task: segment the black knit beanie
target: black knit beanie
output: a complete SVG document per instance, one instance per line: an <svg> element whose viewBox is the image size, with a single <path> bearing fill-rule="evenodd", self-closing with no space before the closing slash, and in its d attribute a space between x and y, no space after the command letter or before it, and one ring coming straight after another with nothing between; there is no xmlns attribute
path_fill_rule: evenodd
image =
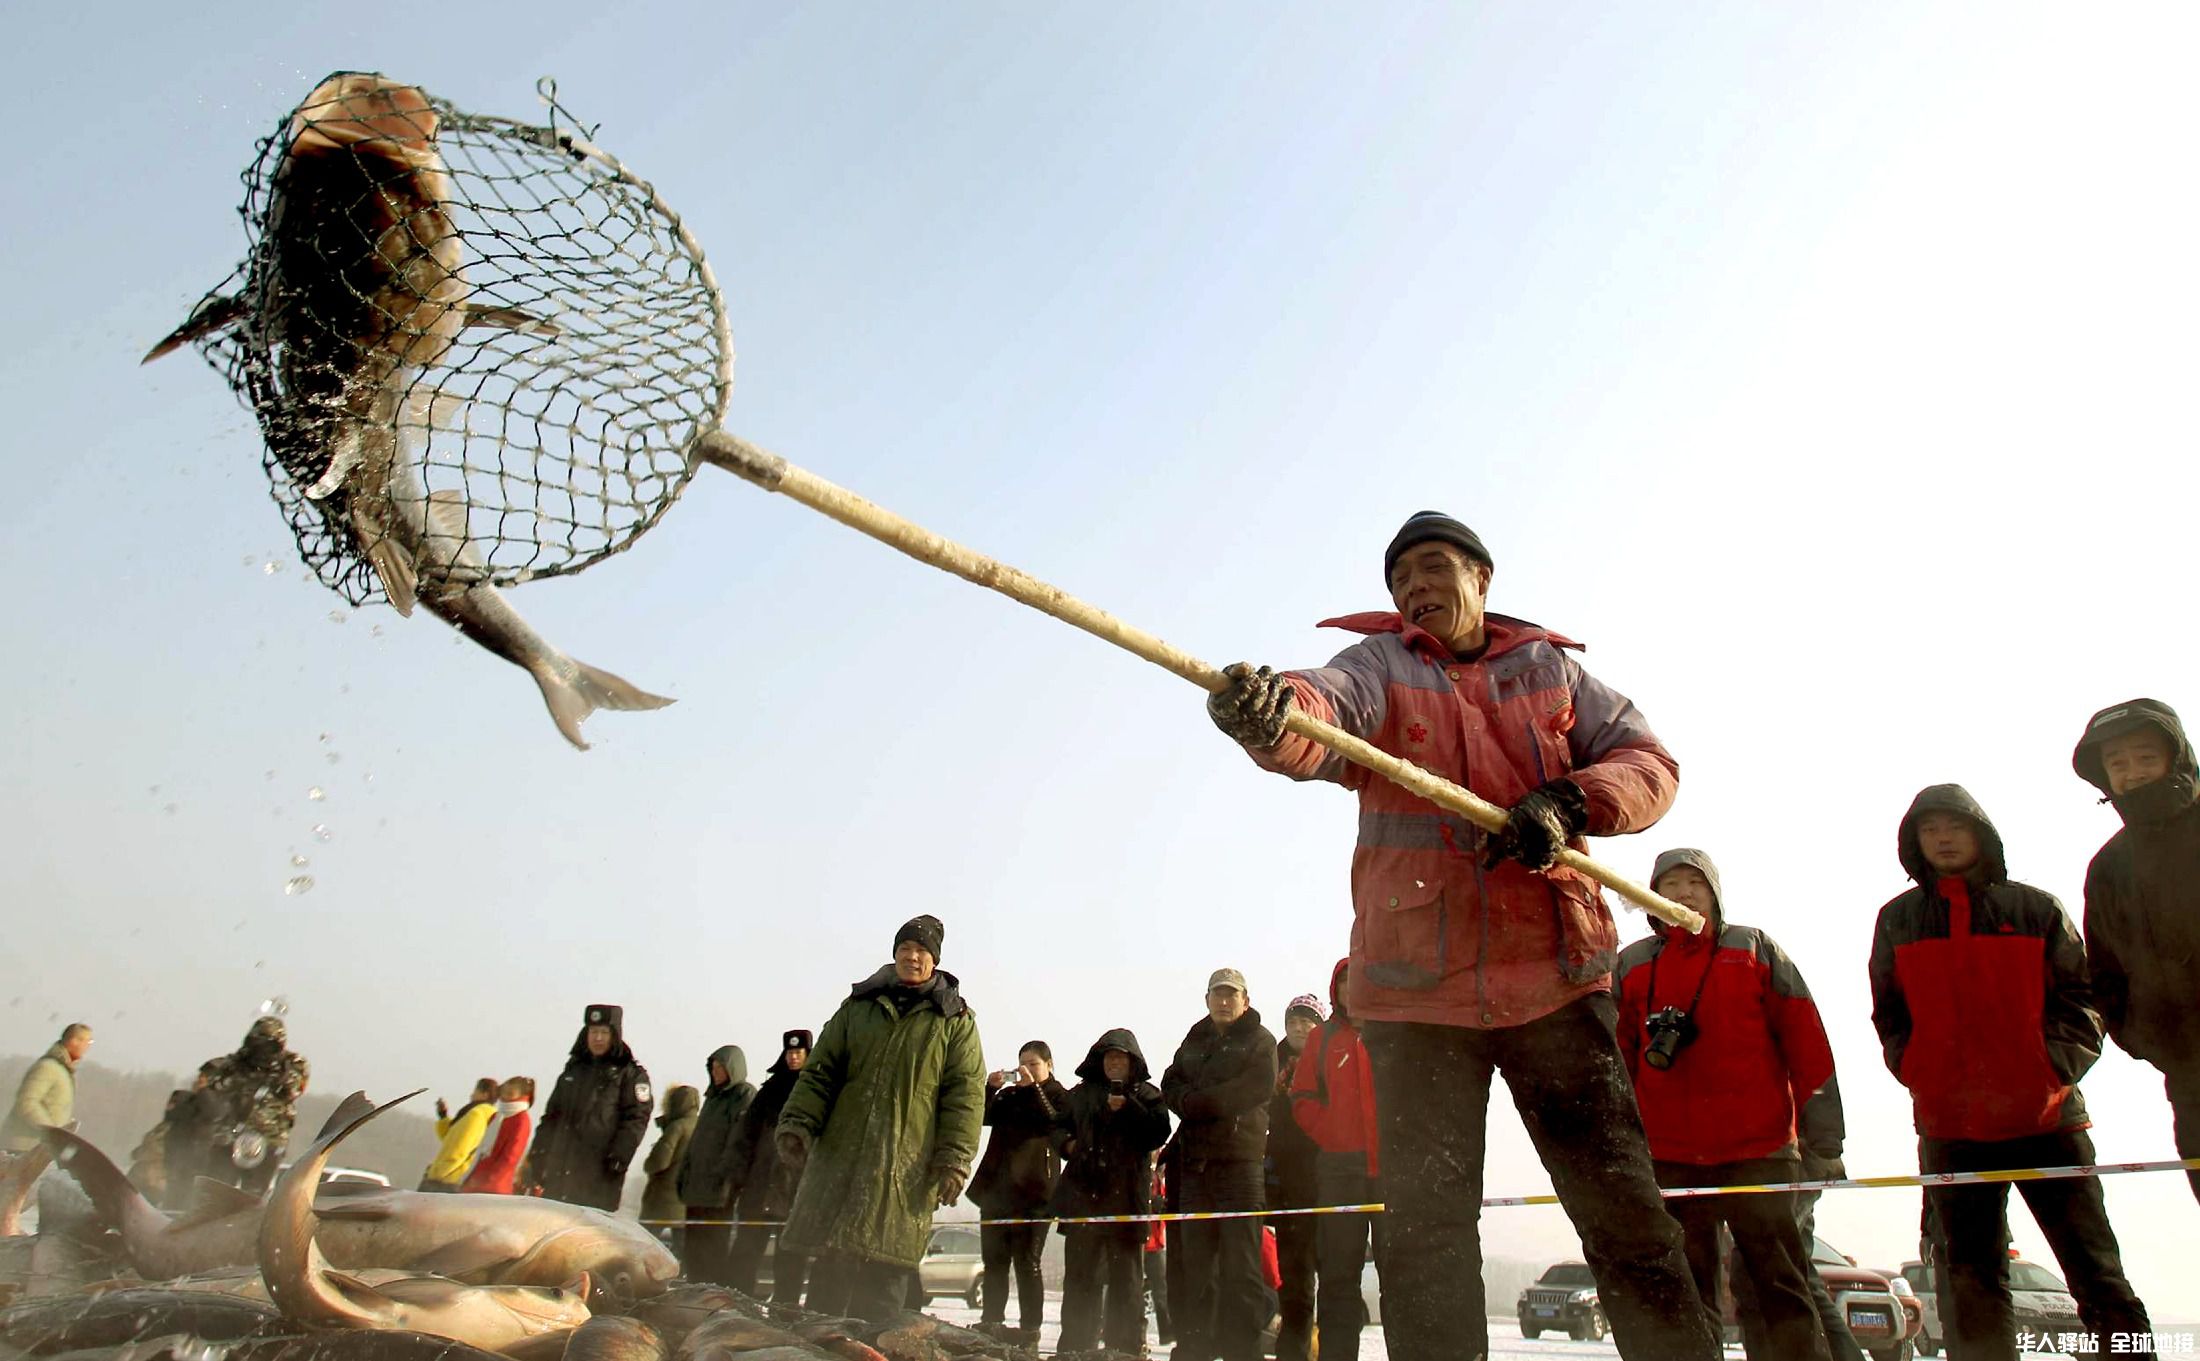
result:
<svg viewBox="0 0 2200 1361"><path fill-rule="evenodd" d="M1463 523L1439 511L1428 510L1415 513L1402 525L1384 553L1384 586L1389 588L1391 574L1400 556L1408 549L1420 543L1435 541L1449 543L1459 548L1470 557L1494 569L1494 560L1477 534Z"/></svg>
<svg viewBox="0 0 2200 1361"><path fill-rule="evenodd" d="M911 919L901 926L893 941L896 951L901 943L912 941L924 946L933 957L936 966L941 959L945 931L944 924L936 917L926 914Z"/></svg>

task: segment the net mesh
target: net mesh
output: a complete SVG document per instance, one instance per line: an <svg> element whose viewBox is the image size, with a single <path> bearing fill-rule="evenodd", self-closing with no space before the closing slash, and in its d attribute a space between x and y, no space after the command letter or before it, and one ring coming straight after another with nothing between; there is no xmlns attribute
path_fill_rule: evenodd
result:
<svg viewBox="0 0 2200 1361"><path fill-rule="evenodd" d="M243 176L248 255L226 282L200 303L195 343L260 421L269 485L310 571L354 605L389 598L373 554L378 540L441 533L446 550L409 553L423 587L456 577L502 585L577 571L628 546L663 515L692 476L691 443L722 420L733 360L719 290L693 238L649 186L584 138L544 82L549 126L471 114L378 77L360 77L348 102L330 99L334 77L264 140ZM392 89L418 100L409 111Z"/></svg>

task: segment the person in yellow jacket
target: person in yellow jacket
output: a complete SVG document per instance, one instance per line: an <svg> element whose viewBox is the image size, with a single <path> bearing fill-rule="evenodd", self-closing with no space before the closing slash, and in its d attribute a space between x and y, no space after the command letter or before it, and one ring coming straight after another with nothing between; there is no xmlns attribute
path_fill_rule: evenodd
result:
<svg viewBox="0 0 2200 1361"><path fill-rule="evenodd" d="M495 1114L496 1084L493 1079L481 1078L475 1085L469 1101L454 1115L440 1098L436 1103L436 1130L441 1141L437 1155L427 1169L418 1189L424 1192L456 1192L477 1157L487 1129Z"/></svg>

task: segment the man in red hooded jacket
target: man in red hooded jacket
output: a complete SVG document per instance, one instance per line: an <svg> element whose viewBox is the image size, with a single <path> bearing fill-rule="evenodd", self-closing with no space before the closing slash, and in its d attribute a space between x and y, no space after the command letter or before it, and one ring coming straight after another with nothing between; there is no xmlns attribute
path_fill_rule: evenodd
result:
<svg viewBox="0 0 2200 1361"><path fill-rule="evenodd" d="M1292 1118L1317 1145L1315 1203L1324 1207L1379 1203L1379 1136L1372 1080L1367 1054L1345 997L1350 960L1339 961L1331 978L1331 1015L1303 1047L1291 1080ZM1317 1324L1324 1361L1357 1361L1364 1313L1360 1283L1372 1239L1380 1285L1383 1238L1380 1218L1364 1214L1324 1214L1315 1223L1318 1270Z"/></svg>
<svg viewBox="0 0 2200 1361"><path fill-rule="evenodd" d="M1875 1020L1888 1068L1911 1092L1924 1174L2093 1164L2095 1155L2078 1081L2100 1056L2103 1028L2092 1003L2083 946L2055 896L2010 879L2002 840L1978 803L1962 787L1948 783L1921 790L1898 827L1898 857L1916 885L1881 908L1869 963ZM2013 1361L2016 1355L2007 1245L2007 1183L1933 1185L1924 1192L1946 1273L1941 1312L1952 1361ZM2125 1277L2099 1180L2085 1177L2016 1182L2062 1268L2084 1325L2107 1354L2111 1334L2149 1332L2148 1315Z"/></svg>
<svg viewBox="0 0 2200 1361"><path fill-rule="evenodd" d="M1300 780L1333 780L1359 796L1359 842L1353 858L1350 1000L1375 1072L1382 1163L1389 1171L1384 1334L1396 1361L1455 1361L1488 1353L1478 1225L1489 1085L1500 1071L1591 1264L1622 1355L1632 1361L1707 1361L1721 1350L1683 1257L1680 1228L1663 1206L1616 1040L1611 980L1618 931L1593 881L1554 863L1559 848L1652 826L1677 794L1677 767L1631 702L1587 673L1571 655L1580 646L1534 624L1484 611L1493 558L1469 527L1436 511L1408 519L1385 551L1384 574L1395 610L1327 621L1366 636L1320 669L1280 674L1233 665L1230 686L1208 699L1210 717L1264 768ZM1293 706L1512 809L1503 830L1493 835L1284 729Z"/></svg>
<svg viewBox="0 0 2200 1361"><path fill-rule="evenodd" d="M1684 847L1660 854L1650 879L1653 889L1703 915L1712 927L1701 935L1668 926L1624 949L1619 960L1619 1040L1635 1089L1661 1186L1745 1185L1799 1181L1802 1167L1798 1114L1835 1072L1829 1041L1803 978L1790 957L1763 930L1727 921L1716 866L1705 852ZM1799 1234L1796 1192L1689 1197L1668 1203L1684 1230L1687 1257L1706 1308L1717 1308L1721 1267L1720 1226L1726 1225L1749 1278L1772 1355L1787 1361L1831 1361L1829 1345L1808 1287L1808 1253Z"/></svg>

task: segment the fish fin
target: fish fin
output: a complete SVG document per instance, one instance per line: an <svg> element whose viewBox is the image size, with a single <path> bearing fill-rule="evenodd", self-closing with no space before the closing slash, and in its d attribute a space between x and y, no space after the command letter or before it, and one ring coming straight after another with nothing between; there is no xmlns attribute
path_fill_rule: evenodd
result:
<svg viewBox="0 0 2200 1361"><path fill-rule="evenodd" d="M439 489L428 493L426 509L427 524L430 535L452 540L454 544L452 557L456 560L464 553L470 538L467 498L456 489Z"/></svg>
<svg viewBox="0 0 2200 1361"><path fill-rule="evenodd" d="M313 484L305 489L304 495L310 500L317 501L325 499L341 487L352 471L365 460L365 447L358 427L352 420L335 421L336 431L331 441L331 455L327 468Z"/></svg>
<svg viewBox="0 0 2200 1361"><path fill-rule="evenodd" d="M458 309L467 327L493 327L546 338L558 338L563 334L562 329L554 322L515 307L501 306L488 307L469 303L460 305Z"/></svg>
<svg viewBox="0 0 2200 1361"><path fill-rule="evenodd" d="M43 1133L48 1147L54 1151L54 1162L75 1179L91 1199L99 1219L122 1236L125 1254L144 1275L166 1278L177 1273L157 1271L160 1264L143 1256L171 1226L169 1218L153 1205L105 1154L71 1130L50 1127Z"/></svg>
<svg viewBox="0 0 2200 1361"><path fill-rule="evenodd" d="M202 1175L194 1179L194 1193L191 1208L174 1222L178 1228L194 1225L225 1217L242 1211L258 1209L262 1203L259 1197L234 1186Z"/></svg>
<svg viewBox="0 0 2200 1361"><path fill-rule="evenodd" d="M459 1279L504 1266L514 1261L515 1253L524 1247L507 1235L484 1232L448 1243L406 1263L413 1270Z"/></svg>
<svg viewBox="0 0 2200 1361"><path fill-rule="evenodd" d="M201 300L182 324L153 346L141 359L141 364L149 363L187 344L230 328L243 319L249 309L244 300L235 296L211 295Z"/></svg>
<svg viewBox="0 0 2200 1361"><path fill-rule="evenodd" d="M533 672L556 727L577 750L589 749L580 732L580 723L599 708L623 711L653 710L675 703L674 699L644 692L621 677L574 660L571 677L548 668Z"/></svg>
<svg viewBox="0 0 2200 1361"><path fill-rule="evenodd" d="M374 1102L362 1091L355 1091L340 1102L315 1135L315 1143L354 1125L364 1116L374 1111Z"/></svg>
<svg viewBox="0 0 2200 1361"><path fill-rule="evenodd" d="M360 1203L360 1199L369 1194L386 1195L391 1189L372 1185L364 1185L356 1189L349 1187L339 1190L340 1183L332 1183L316 1189L314 1212L319 1219L367 1222L386 1220L395 1217L395 1210L386 1203Z"/></svg>
<svg viewBox="0 0 2200 1361"><path fill-rule="evenodd" d="M368 543L365 552L390 604L402 617L410 617L417 601L417 569L412 555L401 545L386 535Z"/></svg>

